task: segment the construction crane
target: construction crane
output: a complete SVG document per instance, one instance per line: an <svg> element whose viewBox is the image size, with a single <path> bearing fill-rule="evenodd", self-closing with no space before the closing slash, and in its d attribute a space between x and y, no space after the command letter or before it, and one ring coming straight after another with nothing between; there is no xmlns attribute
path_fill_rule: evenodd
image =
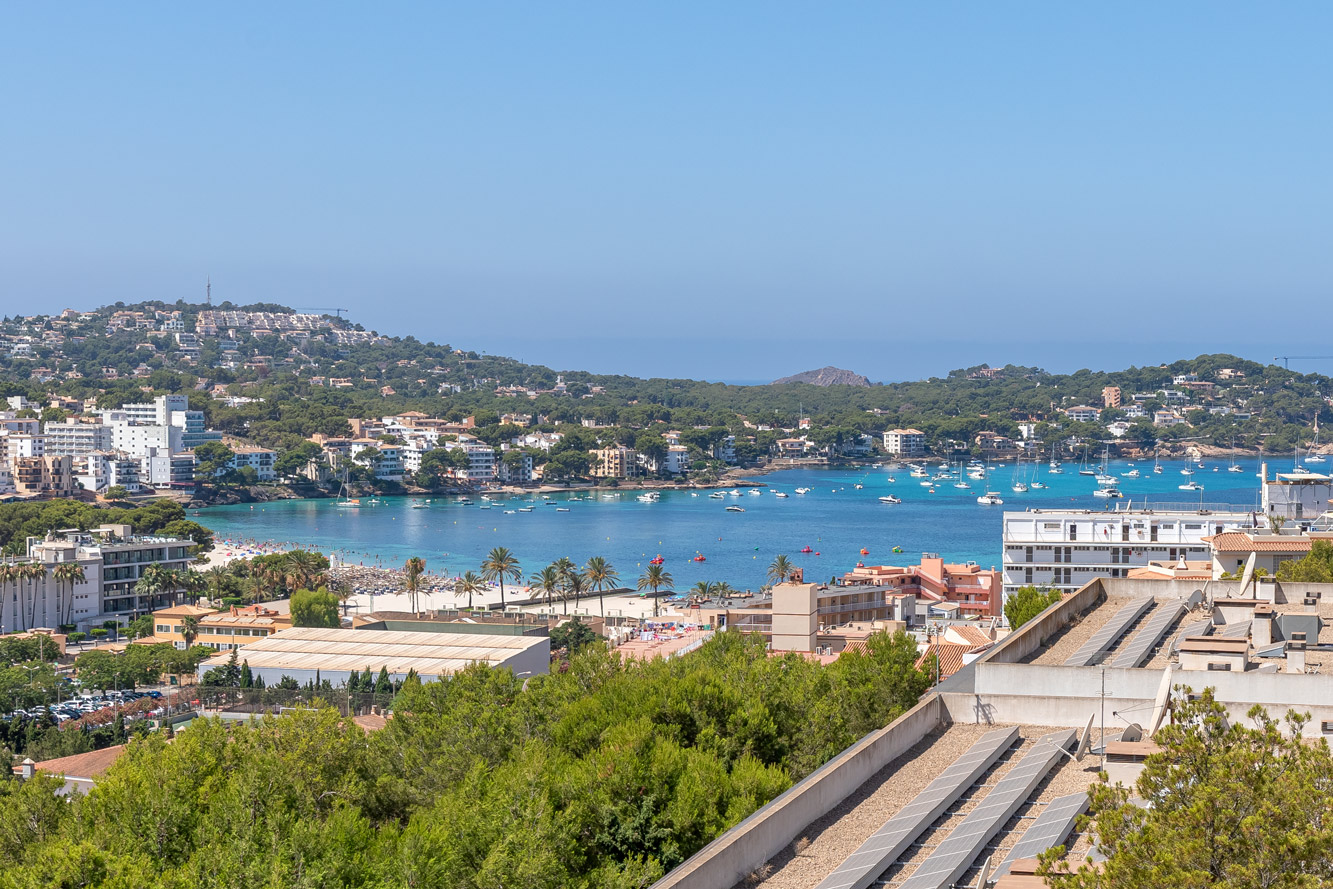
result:
<svg viewBox="0 0 1333 889"><path fill-rule="evenodd" d="M1284 366L1289 369L1289 360L1333 360L1333 356L1278 356L1273 359L1274 363L1280 361L1284 362Z"/></svg>
<svg viewBox="0 0 1333 889"><path fill-rule="evenodd" d="M323 314L332 313L341 320L343 314L350 311L345 308L317 307L296 307L294 311L301 312L317 312Z"/></svg>

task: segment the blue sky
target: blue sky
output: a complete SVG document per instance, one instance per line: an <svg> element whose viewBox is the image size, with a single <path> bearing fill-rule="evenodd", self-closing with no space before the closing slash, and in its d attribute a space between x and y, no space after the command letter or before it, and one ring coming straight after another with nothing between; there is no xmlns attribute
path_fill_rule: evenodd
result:
<svg viewBox="0 0 1333 889"><path fill-rule="evenodd" d="M1333 213L1333 55L1327 51L1333 8L1327 4L808 4L285 4L5 4L0 14L0 313L30 312L140 298L199 298L210 274L216 299L348 307L366 326L569 368L752 381L832 363L881 379L913 378L979 362L1111 368L1229 349L1263 361L1277 354L1326 355Z"/></svg>

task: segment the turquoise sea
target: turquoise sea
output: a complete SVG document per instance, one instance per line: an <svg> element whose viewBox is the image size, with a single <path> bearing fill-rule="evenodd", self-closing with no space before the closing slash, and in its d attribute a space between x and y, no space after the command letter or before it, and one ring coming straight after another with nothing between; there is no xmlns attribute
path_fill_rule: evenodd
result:
<svg viewBox="0 0 1333 889"><path fill-rule="evenodd" d="M1062 475L1050 475L1043 463L1038 476L1049 488L1013 493L1014 466L995 467L988 482L966 479L971 490L955 489L952 481L937 484L933 495L903 468L805 469L776 472L756 479L767 484L762 494L710 499L708 492L666 491L656 503L638 502L637 491L625 491L609 501L595 492L553 495L557 506L498 496L489 510L477 495L468 506L451 497L434 497L428 509L410 507L425 498L387 498L376 507L340 508L331 500L291 501L202 509L197 519L223 538L312 546L354 563L395 567L414 555L425 558L432 573L454 575L475 568L491 547L507 546L520 558L525 576L563 555L579 563L594 555L606 556L630 585L654 556L661 554L679 589L701 580L724 580L738 588L757 588L773 555L784 553L806 568L807 577L820 578L846 572L862 559L867 564L909 564L925 552L936 552L953 561L974 560L986 568L1001 563L1001 512L1032 507L1106 509L1144 503L1223 504L1253 510L1258 504L1258 460L1240 461L1245 472L1228 473L1226 461L1207 460L1192 478L1206 488L1202 493L1181 491L1183 462L1162 463L1163 474L1153 474L1151 462L1138 464L1142 478L1125 478L1132 464L1117 460L1109 466L1125 499L1110 501L1091 496L1097 481L1078 474L1079 465L1066 464ZM1002 494L1004 506L980 506L975 498L988 488ZM891 494L901 498L901 504L883 504L877 498ZM773 496L774 489L790 494L785 500ZM805 496L794 493L799 486L812 489ZM725 510L731 505L743 507L744 513Z"/></svg>

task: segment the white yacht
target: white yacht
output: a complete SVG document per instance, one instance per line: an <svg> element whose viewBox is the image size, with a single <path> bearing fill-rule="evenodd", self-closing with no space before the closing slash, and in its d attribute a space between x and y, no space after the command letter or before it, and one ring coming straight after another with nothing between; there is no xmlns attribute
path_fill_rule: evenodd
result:
<svg viewBox="0 0 1333 889"><path fill-rule="evenodd" d="M733 512L742 513L746 510L742 507L734 505L725 506L725 510L729 512Z"/></svg>
<svg viewBox="0 0 1333 889"><path fill-rule="evenodd" d="M900 498L892 495L878 497L879 502L890 504L897 504L902 502Z"/></svg>
<svg viewBox="0 0 1333 889"><path fill-rule="evenodd" d="M1004 501L998 492L988 491L976 498L978 503L984 505L1003 505Z"/></svg>
<svg viewBox="0 0 1333 889"><path fill-rule="evenodd" d="M1093 496L1105 499L1118 499L1124 496L1115 486L1104 486L1097 489L1093 492Z"/></svg>
<svg viewBox="0 0 1333 889"><path fill-rule="evenodd" d="M1204 490L1203 486L1197 482L1193 481L1178 486L1178 489L1184 491L1200 491Z"/></svg>
<svg viewBox="0 0 1333 889"><path fill-rule="evenodd" d="M1141 477L1141 472L1136 468L1130 470L1125 474L1127 478L1137 479Z"/></svg>

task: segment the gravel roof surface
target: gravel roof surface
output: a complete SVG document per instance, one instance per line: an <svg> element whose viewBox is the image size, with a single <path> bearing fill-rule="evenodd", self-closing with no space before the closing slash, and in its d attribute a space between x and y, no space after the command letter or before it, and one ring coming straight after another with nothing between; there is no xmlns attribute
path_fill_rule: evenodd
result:
<svg viewBox="0 0 1333 889"><path fill-rule="evenodd" d="M1052 637L1039 649L1022 662L1026 663L1060 666L1105 624L1110 620L1121 607L1132 601L1132 597L1109 597L1100 604L1082 615L1080 619Z"/></svg>
<svg viewBox="0 0 1333 889"><path fill-rule="evenodd" d="M761 886L771 889L808 889L815 886L984 734L1004 725L954 725L940 732L934 732L865 783L862 788L821 819L811 824L799 838L742 883L736 889ZM942 839L950 833L1029 748L1032 741L1056 729L1031 726L1019 726L1020 744L999 761L949 812L910 849L911 857L886 875L890 886L906 878ZM1051 799L1084 789L1096 778L1096 758L1086 758L1083 763L1065 762L1040 786L1037 797L1012 819L988 849L1001 851L994 861L999 863L1027 825ZM974 871L967 876L974 881Z"/></svg>

